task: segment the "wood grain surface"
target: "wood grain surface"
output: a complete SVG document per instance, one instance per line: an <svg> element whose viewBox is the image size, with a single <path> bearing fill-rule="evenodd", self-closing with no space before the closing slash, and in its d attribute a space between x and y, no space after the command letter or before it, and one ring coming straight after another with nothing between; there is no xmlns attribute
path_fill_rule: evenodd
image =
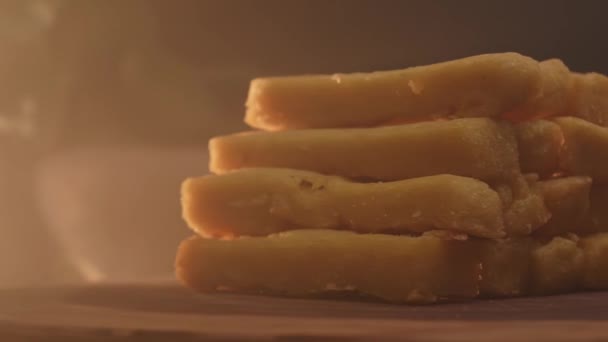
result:
<svg viewBox="0 0 608 342"><path fill-rule="evenodd" d="M140 285L97 285L32 289L0 290L0 341L262 341L464 341L481 340L504 341L524 340L545 341L595 341L608 340L608 292L583 293L551 297L493 300L425 306L401 306L365 301L347 301L343 299L298 299L225 294L211 295L196 294L173 283Z"/></svg>

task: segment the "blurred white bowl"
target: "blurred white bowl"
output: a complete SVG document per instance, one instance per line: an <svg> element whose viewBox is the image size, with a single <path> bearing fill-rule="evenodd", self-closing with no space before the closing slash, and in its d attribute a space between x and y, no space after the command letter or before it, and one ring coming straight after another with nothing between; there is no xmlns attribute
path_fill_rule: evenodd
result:
<svg viewBox="0 0 608 342"><path fill-rule="evenodd" d="M39 166L36 179L40 209L50 228L86 279L93 281L140 281L144 279L171 277L176 248L180 241L191 234L181 219L179 196L180 183L185 177L207 174L208 155L206 146L186 148L118 147L80 148L53 155L43 159Z"/></svg>

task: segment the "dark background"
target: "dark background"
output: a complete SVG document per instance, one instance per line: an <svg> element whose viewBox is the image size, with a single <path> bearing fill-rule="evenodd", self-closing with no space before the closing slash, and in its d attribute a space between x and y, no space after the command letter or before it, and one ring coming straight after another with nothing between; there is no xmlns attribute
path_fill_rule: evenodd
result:
<svg viewBox="0 0 608 342"><path fill-rule="evenodd" d="M149 276L171 276L174 252L179 240L190 234L180 219L179 184L185 177L206 174L206 142L211 136L243 130L244 103L250 78L269 75L370 71L421 65L483 53L514 51L539 59L562 58L572 70L608 73L607 20L608 1L534 1L256 0L0 0L0 219L0 285L45 284L61 281L112 279L131 280Z"/></svg>
<svg viewBox="0 0 608 342"><path fill-rule="evenodd" d="M57 2L55 20L41 36L45 48L29 62L48 69L25 76L40 84L40 73L48 75L48 85L42 91L42 97L47 96L49 88L55 88L50 101L56 108L53 121L61 119L61 125L51 127L57 144L77 144L104 141L115 141L180 144L206 141L209 136L230 130L242 129L243 104L249 79L265 75L367 71L413 66L484 53L514 51L539 59L557 57L563 59L573 70L608 72L606 1L494 1L298 0L65 0ZM41 54L47 56L43 64L39 59Z"/></svg>

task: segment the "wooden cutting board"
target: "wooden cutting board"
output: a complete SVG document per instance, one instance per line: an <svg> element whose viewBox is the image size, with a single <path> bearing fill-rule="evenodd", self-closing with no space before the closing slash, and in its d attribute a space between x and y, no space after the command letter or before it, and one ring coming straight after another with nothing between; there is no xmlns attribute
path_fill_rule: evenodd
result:
<svg viewBox="0 0 608 342"><path fill-rule="evenodd" d="M429 341L468 341L475 340L512 341L518 340L549 341L589 341L608 340L608 292L584 293L552 297L494 300L426 306L401 306L370 302L356 302L341 300L326 300L296 299L239 295L208 295L196 294L173 283L140 285L96 285L38 289L0 290L0 341L268 341L389 341L406 340Z"/></svg>

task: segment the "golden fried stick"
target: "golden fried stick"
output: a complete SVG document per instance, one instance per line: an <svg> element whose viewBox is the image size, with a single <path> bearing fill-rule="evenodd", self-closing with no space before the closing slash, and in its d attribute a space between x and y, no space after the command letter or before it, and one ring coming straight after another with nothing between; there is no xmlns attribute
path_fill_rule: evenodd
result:
<svg viewBox="0 0 608 342"><path fill-rule="evenodd" d="M176 262L176 272L179 279L188 286L203 292L226 291L240 291L301 296L306 296L331 291L355 291L393 302L418 303L431 303L443 299L460 299L477 297L504 297L526 295L546 295L588 289L608 289L608 234L596 234L580 239L574 235L549 239L513 238L502 240L475 239L462 241L444 238L432 233L417 237L371 234L358 234L346 231L316 230L300 230L264 237L245 237L232 240L216 240L194 237L183 242L179 249Z"/></svg>
<svg viewBox="0 0 608 342"><path fill-rule="evenodd" d="M504 236L502 205L497 193L485 183L471 178L449 175L439 175L385 183L357 183L338 177L291 169L243 169L222 175L188 179L182 185L182 200L183 216L189 225L198 233L207 236L218 236L265 235L291 229L314 228L341 229L367 233L377 232L416 233L439 229L491 238Z"/></svg>
<svg viewBox="0 0 608 342"><path fill-rule="evenodd" d="M374 126L393 121L418 121L449 117L497 117L531 102L542 94L543 82L539 63L532 59L515 53L501 53L475 56L447 62L401 70L365 73L264 78L256 79L251 82L247 103L246 121L250 126L266 130L278 130L312 128L354 127Z"/></svg>
<svg viewBox="0 0 608 342"><path fill-rule="evenodd" d="M583 257L583 251L577 243L579 238L575 235L571 235L567 237L555 237L549 240L529 237L492 240L486 240L480 239L468 241L472 249L479 249L482 266L482 274L480 284L480 295L484 297L508 297L524 295L542 295L571 292L581 289L583 277L585 270L585 261ZM589 237L589 241L596 241L596 237ZM592 261L598 261L594 257Z"/></svg>
<svg viewBox="0 0 608 342"><path fill-rule="evenodd" d="M472 248L479 249L482 267L482 273L480 281L480 295L484 297L509 297L522 295L526 295L530 280L530 263L531 251L535 246L535 242L532 238L526 237L520 238L510 238L494 240L487 240L483 239L468 241Z"/></svg>
<svg viewBox="0 0 608 342"><path fill-rule="evenodd" d="M189 287L206 292L226 289L238 291L304 296L326 292L330 290L353 290L392 302L425 303L435 302L442 299L463 299L476 297L481 269L476 250L465 242L442 239L431 235L416 237L370 234L360 234L344 231L318 230L300 230L259 238L240 238L228 241L207 239L196 237L184 241L179 248L176 264L177 277Z"/></svg>
<svg viewBox="0 0 608 342"><path fill-rule="evenodd" d="M596 183L608 183L608 129L576 117L558 117L552 121L540 120L523 123L515 126L483 118L460 119L448 121L426 122L399 126L359 129L328 129L279 132L259 132L231 135L214 138L210 143L212 172L220 173L244 167L285 167L308 170L354 178L393 180L445 173L467 176L487 181L510 179L519 172L519 164L523 173L537 173L545 177L561 171L571 175L591 176Z"/></svg>
<svg viewBox="0 0 608 342"><path fill-rule="evenodd" d="M547 209L542 194L536 185L537 179L536 175L521 176L520 174L509 182L495 186L503 203L505 229L508 235L521 236L527 236L543 225L550 219L551 214Z"/></svg>
<svg viewBox="0 0 608 342"><path fill-rule="evenodd" d="M588 216L583 227L585 227L587 233L600 232L608 232L608 185L604 184L603 185L595 184L591 187L590 196L590 206Z"/></svg>
<svg viewBox="0 0 608 342"><path fill-rule="evenodd" d="M579 244L582 248L584 259L585 267L584 271L583 286L588 289L600 290L601 289L608 289L608 233L601 233L582 238Z"/></svg>
<svg viewBox="0 0 608 342"><path fill-rule="evenodd" d="M406 233L442 229L483 237L501 237L504 229L510 235L534 235L553 236L569 232L579 233L592 232L585 222L589 215L589 194L591 179L585 176L567 177L535 182L532 189L506 185L496 190L508 192L508 199L502 194L498 196L481 182L467 178L446 175L383 183L354 183L338 177L325 176L310 172L285 169L246 169L221 176L210 176L188 179L183 186L183 214L190 226L200 233L208 236L265 235L288 229L307 227L338 229L349 229L361 232L377 232L388 231ZM601 219L603 212L600 201L596 201L595 221L608 222ZM486 203L484 207L476 208L476 201ZM571 227L580 227L583 231L573 231ZM454 194L454 202L449 201L449 194ZM437 198L441 198L442 205L436 203ZM443 191L440 197L431 197Z"/></svg>
<svg viewBox="0 0 608 342"><path fill-rule="evenodd" d="M571 103L565 115L572 115L601 126L608 126L608 77L604 75L596 73L588 73L586 74L572 73L573 85L571 96Z"/></svg>
<svg viewBox="0 0 608 342"><path fill-rule="evenodd" d="M571 117L562 117L553 119L561 128L564 138L564 142L560 156L560 169L571 175L581 175L590 176L593 180L594 184L608 183L608 128L594 124L579 118Z"/></svg>
<svg viewBox="0 0 608 342"><path fill-rule="evenodd" d="M581 238L573 234L567 234L561 237L555 237L549 240L524 238L489 241L476 240L483 246L482 262L484 270L482 273L481 290L482 295L491 296L507 296L511 294L521 294L544 295L570 292L583 289L602 290L608 289L608 233L591 234ZM582 231L583 229L572 227L574 231Z"/></svg>
<svg viewBox="0 0 608 342"><path fill-rule="evenodd" d="M519 236L531 235L552 236L567 233L581 234L608 230L608 217L605 209L608 198L608 187L596 185L591 192L591 177L573 176L520 184L522 180L490 189L485 183L474 179L450 175L440 175L383 183L358 183L334 176L327 176L312 172L288 169L259 168L241 170L218 176L209 176L187 179L182 186L182 205L184 218L195 231L206 236L266 235L285 230L309 227L351 230L361 232L417 233L439 229L494 239L505 234Z"/></svg>
<svg viewBox="0 0 608 342"><path fill-rule="evenodd" d="M551 214L550 220L539 228L534 231L534 235L551 236L568 233L584 233L589 231L586 222L589 215L590 201L591 178L586 176L573 176L553 179L542 181L537 183L547 208ZM582 231L574 231L573 228L579 227Z"/></svg>
<svg viewBox="0 0 608 342"><path fill-rule="evenodd" d="M491 181L510 179L519 173L516 138L511 125L484 118L470 118L446 121L425 122L399 126L357 129L327 129L275 132L253 132L217 137L210 141L211 170L215 173L224 173L231 170L248 167L280 167L307 170L353 178L381 180L396 180L440 174L451 174Z"/></svg>
<svg viewBox="0 0 608 342"><path fill-rule="evenodd" d="M568 109L571 102L571 96L573 89L573 78L567 66L560 59L550 59L539 63L542 87L540 92L526 104L512 112L506 113L503 117L512 121L522 121L539 118L562 115L568 114Z"/></svg>
<svg viewBox="0 0 608 342"><path fill-rule="evenodd" d="M560 126L552 121L544 120L535 120L521 123L515 126L515 130L518 142L519 157L521 168L523 173L536 173L543 177L550 176L559 170L559 162L561 150L564 138Z"/></svg>
<svg viewBox="0 0 608 342"><path fill-rule="evenodd" d="M538 245L532 252L530 273L531 271L530 294L541 295L553 294L571 292L581 288L585 265L585 261L583 251L578 247L577 242L578 238L575 235L570 237L556 237L547 243Z"/></svg>
<svg viewBox="0 0 608 342"><path fill-rule="evenodd" d="M602 232L608 232L608 185L592 184L591 177L581 176L573 176L547 180L538 182L534 186L540 190L546 206L551 214L550 220L533 232L535 236L553 236L568 233L575 233L581 235Z"/></svg>
<svg viewBox="0 0 608 342"><path fill-rule="evenodd" d="M552 121L540 120L523 123L515 126L515 132L517 137L519 148L518 147L521 168L524 173L537 173L544 176L563 173L567 175L590 176L595 184L608 183L608 127L601 126L576 117L555 117Z"/></svg>

